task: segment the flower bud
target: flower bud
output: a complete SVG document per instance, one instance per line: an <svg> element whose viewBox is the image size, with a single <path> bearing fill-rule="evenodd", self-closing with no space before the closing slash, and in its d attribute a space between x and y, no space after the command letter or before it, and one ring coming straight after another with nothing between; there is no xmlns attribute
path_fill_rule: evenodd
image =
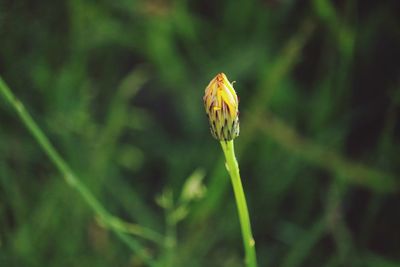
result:
<svg viewBox="0 0 400 267"><path fill-rule="evenodd" d="M215 139L222 141L231 141L239 135L239 123L238 98L234 89L224 73L218 73L215 78L211 80L205 90L205 94L203 98L206 113L209 120L211 133Z"/></svg>

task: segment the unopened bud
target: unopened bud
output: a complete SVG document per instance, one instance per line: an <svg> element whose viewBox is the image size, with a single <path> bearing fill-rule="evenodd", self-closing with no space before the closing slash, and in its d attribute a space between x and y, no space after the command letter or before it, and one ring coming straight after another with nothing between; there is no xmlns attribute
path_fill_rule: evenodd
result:
<svg viewBox="0 0 400 267"><path fill-rule="evenodd" d="M229 81L224 73L219 73L210 82L206 88L204 97L203 97L205 109L209 120L211 133L217 140L224 141L231 141L239 135L239 121L238 114L239 116L238 106L239 102L235 91L232 85Z"/></svg>

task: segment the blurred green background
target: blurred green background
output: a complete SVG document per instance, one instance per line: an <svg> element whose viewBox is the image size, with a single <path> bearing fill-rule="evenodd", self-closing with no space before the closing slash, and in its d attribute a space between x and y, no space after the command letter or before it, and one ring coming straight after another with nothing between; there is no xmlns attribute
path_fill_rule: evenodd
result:
<svg viewBox="0 0 400 267"><path fill-rule="evenodd" d="M241 134L235 142L250 211L260 266L346 266L389 267L400 266L400 121L400 1L322 0L207 1L163 0L78 1L14 1L0 0L0 74L76 174L107 211L123 220L111 226L103 221L76 189L67 183L26 128L4 97L0 97L0 266L162 266L180 267L243 266L243 249L235 203L219 145L210 135L202 101L205 86L219 72L224 72L235 85L240 101Z"/></svg>

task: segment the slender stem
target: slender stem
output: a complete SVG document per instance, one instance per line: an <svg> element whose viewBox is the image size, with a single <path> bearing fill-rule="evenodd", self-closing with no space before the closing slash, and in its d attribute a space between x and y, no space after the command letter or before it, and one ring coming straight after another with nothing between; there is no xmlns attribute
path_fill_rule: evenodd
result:
<svg viewBox="0 0 400 267"><path fill-rule="evenodd" d="M153 242L161 246L163 245L164 240L164 236L153 230L142 226L140 225L127 222L117 217L112 216L107 219L107 221L105 227L106 227L117 230L124 233L135 235Z"/></svg>
<svg viewBox="0 0 400 267"><path fill-rule="evenodd" d="M48 139L30 115L21 102L17 99L0 76L0 93L11 105L15 110L22 121L47 155L63 176L63 177L70 186L77 190L89 207L94 211L104 224L112 229L116 234L131 250L136 252L149 266L158 266L143 249L139 243L134 239L127 235L122 231L123 225L120 220L110 214L95 197L89 189L81 181L55 149ZM148 238L148 235L144 234L143 236ZM153 230L147 229L148 232ZM152 235L154 241L154 234L153 236Z"/></svg>
<svg viewBox="0 0 400 267"><path fill-rule="evenodd" d="M176 222L173 221L173 218L171 218L172 214L172 210L167 210L166 219L166 248L166 267L172 267L174 266L175 258L175 252L177 244Z"/></svg>
<svg viewBox="0 0 400 267"><path fill-rule="evenodd" d="M256 267L257 265L256 255L255 248L255 242L252 233L250 219L244 192L241 180L238 163L235 156L234 147L233 141L221 141L221 145L225 156L226 162L226 167L230 175L233 187L238 211L242 234L245 252L245 258L246 266L251 267Z"/></svg>
<svg viewBox="0 0 400 267"><path fill-rule="evenodd" d="M166 229L165 234L165 262L164 267L171 267L175 266L174 261L175 263L175 253L177 242L176 224L176 220L172 217L175 210L175 206L173 194L173 190L166 190L165 193L166 200L166 204L164 208L165 216Z"/></svg>

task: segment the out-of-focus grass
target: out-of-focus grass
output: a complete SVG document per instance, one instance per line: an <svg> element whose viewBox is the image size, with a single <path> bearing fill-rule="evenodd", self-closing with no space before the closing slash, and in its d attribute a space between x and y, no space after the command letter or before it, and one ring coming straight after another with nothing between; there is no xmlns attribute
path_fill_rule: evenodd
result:
<svg viewBox="0 0 400 267"><path fill-rule="evenodd" d="M236 82L235 87L240 97L241 135L237 140L242 176L252 219L260 266L400 266L399 197L399 65L400 51L398 1L298 1L152 1L85 2L72 0L67 2L47 1L0 1L0 74L89 190L109 212L127 221L139 224L167 236L166 247L138 237L141 250L162 266L242 266L241 242L237 215L219 147L209 134L201 100L204 88L216 72L223 71ZM133 252L103 225L73 189L66 184L7 103L0 99L0 266L146 266L137 253ZM189 204L179 201L186 180L198 166L206 171L204 196Z"/></svg>

